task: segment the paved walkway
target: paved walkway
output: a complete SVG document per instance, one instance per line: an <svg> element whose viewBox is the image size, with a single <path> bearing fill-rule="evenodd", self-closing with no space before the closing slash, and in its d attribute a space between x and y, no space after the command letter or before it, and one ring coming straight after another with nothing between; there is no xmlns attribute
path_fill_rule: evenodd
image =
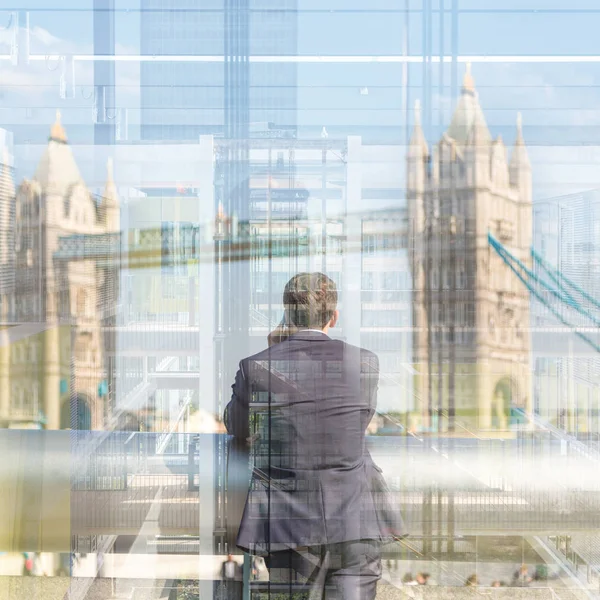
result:
<svg viewBox="0 0 600 600"><path fill-rule="evenodd" d="M57 577L22 577L0 576L0 599L5 600L65 600L65 596L69 591L80 600L112 600L116 598L133 598L137 600L162 600L165 581L137 579L119 580L122 585L115 589L113 580L106 578L98 578L90 583L88 579ZM483 587L477 588L434 586L404 586L399 588L383 583L378 587L377 600L481 600L482 595L491 600L588 600L583 591L559 589L552 593L549 589L519 588L495 588ZM86 590L80 598L75 592L79 589Z"/></svg>
<svg viewBox="0 0 600 600"><path fill-rule="evenodd" d="M482 600L482 596L488 600L590 600L584 591L568 590L558 590L554 592L549 589L517 588L497 588L481 587L477 588L459 587L425 586L406 586L399 588L389 585L379 585L377 595L377 600Z"/></svg>

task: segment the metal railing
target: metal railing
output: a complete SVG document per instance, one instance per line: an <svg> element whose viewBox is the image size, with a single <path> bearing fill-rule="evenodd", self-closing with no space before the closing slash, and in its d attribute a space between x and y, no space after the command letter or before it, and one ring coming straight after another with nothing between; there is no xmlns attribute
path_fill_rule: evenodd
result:
<svg viewBox="0 0 600 600"><path fill-rule="evenodd" d="M524 456L518 440L455 440L451 449L424 444L418 437L377 436L368 439L371 454L387 476L393 498L400 505L413 533L421 532L426 518L424 504L427 498L436 511L448 505L448 493L453 495L453 517L457 532L505 532L518 530L540 535L600 529L600 483L594 479L593 464L582 465L582 480L562 481L562 477L582 462L561 456L558 443L549 443L543 456ZM214 489L226 490L229 503L235 495L244 503L249 477L250 456L241 452L228 459L230 443L228 436L172 433L173 439L182 436L169 452L157 453L157 434L121 432L113 434L97 446L81 444L75 449L71 477L74 496L73 523L76 528L126 528L141 525L159 487L161 491L160 527L185 534L185 528L198 523L200 496L199 478L212 477ZM220 465L228 464L229 472L238 471L238 482L227 484ZM92 496L78 498L76 493L105 492L112 491L113 499L106 497L100 502ZM210 448L210 459L201 448ZM224 454L220 457L218 447L222 447Z"/></svg>

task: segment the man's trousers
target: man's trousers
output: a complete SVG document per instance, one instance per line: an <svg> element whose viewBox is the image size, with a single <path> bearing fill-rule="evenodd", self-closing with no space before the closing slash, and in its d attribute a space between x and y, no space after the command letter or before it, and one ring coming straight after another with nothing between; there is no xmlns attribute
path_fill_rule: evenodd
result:
<svg viewBox="0 0 600 600"><path fill-rule="evenodd" d="M302 597L311 600L375 600L377 583L381 577L381 551L380 542L372 540L363 540L281 551L272 553L265 559L269 572L269 580L278 593L285 593L288 589L290 594L302 592Z"/></svg>

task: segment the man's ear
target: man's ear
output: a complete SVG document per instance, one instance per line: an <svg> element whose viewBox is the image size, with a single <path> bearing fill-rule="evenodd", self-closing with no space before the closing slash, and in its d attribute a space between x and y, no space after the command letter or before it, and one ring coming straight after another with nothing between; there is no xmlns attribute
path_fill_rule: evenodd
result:
<svg viewBox="0 0 600 600"><path fill-rule="evenodd" d="M339 311L337 310L335 310L331 319L329 323L329 327L332 328L337 324L339 317Z"/></svg>

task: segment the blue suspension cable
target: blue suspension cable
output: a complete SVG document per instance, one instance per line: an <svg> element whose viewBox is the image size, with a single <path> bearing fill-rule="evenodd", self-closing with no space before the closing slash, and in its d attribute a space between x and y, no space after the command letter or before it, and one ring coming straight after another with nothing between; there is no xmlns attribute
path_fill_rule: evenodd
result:
<svg viewBox="0 0 600 600"><path fill-rule="evenodd" d="M566 280L563 274L559 271L550 267L545 262L535 251L532 247L531 249L531 255L533 259L547 274L556 284L561 292L575 304L580 304L571 295L561 282L561 280Z"/></svg>
<svg viewBox="0 0 600 600"><path fill-rule="evenodd" d="M499 241L495 239L491 233L488 233L488 239L490 244L499 252L500 248L510 259L510 260L518 264L521 269L527 274L530 279L539 284L553 295L561 302L569 306L590 320L593 321L596 326L600 327L600 320L596 319L593 315L582 308L576 303L574 303L537 276L519 259L510 253Z"/></svg>
<svg viewBox="0 0 600 600"><path fill-rule="evenodd" d="M557 268L555 271L558 275L566 284L577 292L596 307L600 309L600 302L595 299L586 292L576 284L563 275ZM540 256L532 249L532 255L538 262L541 265L546 269L548 269L547 264L544 259Z"/></svg>
<svg viewBox="0 0 600 600"><path fill-rule="evenodd" d="M523 264L520 260L515 257L500 243L488 232L488 242L511 270L535 297L564 325L571 329L574 329L572 324L562 317L559 312L554 309L530 283L514 265L515 262L525 270L535 280L539 281ZM574 330L573 333L588 344L595 350L600 353L600 346L579 331Z"/></svg>

